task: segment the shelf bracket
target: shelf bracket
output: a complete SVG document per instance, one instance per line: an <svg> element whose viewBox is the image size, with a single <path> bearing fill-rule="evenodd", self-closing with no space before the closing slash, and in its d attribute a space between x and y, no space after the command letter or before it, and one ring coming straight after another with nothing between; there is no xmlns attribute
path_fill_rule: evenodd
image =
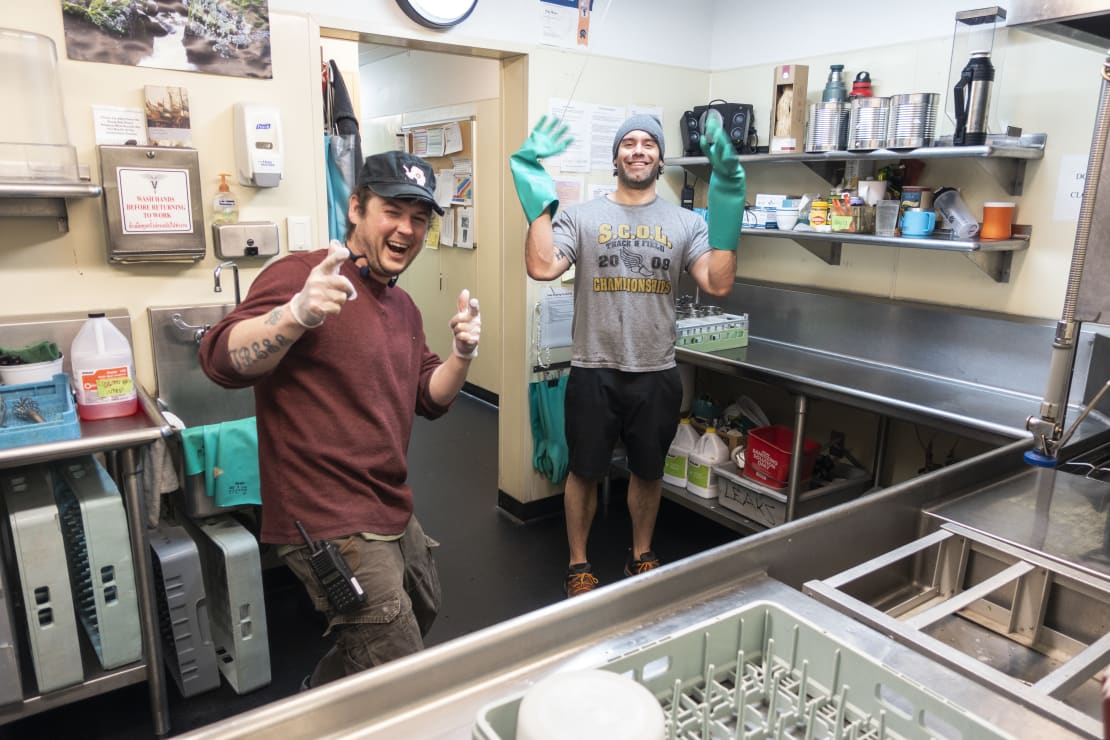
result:
<svg viewBox="0 0 1110 740"><path fill-rule="evenodd" d="M56 219L59 233L67 233L69 229L67 204L65 199L60 197L52 198L0 198L0 217L40 218L44 217Z"/></svg>
<svg viewBox="0 0 1110 740"><path fill-rule="evenodd" d="M827 161L804 161L803 163L815 173L831 185L835 185L841 182L845 166L844 161L825 160Z"/></svg>
<svg viewBox="0 0 1110 740"><path fill-rule="evenodd" d="M975 160L1010 196L1021 196L1023 193L1024 179L1027 160L1006 158L980 158Z"/></svg>
<svg viewBox="0 0 1110 740"><path fill-rule="evenodd" d="M1009 251L997 251L983 252L966 252L966 256L981 270L998 283L1009 283L1013 253Z"/></svg>
<svg viewBox="0 0 1110 740"><path fill-rule="evenodd" d="M795 241L801 246L812 254L828 264L832 266L839 266L841 263L842 243L838 241L823 242L809 241Z"/></svg>

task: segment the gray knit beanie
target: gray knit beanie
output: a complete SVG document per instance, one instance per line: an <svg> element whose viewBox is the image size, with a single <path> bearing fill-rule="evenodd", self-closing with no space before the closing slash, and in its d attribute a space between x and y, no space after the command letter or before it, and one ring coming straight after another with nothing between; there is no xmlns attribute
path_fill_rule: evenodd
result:
<svg viewBox="0 0 1110 740"><path fill-rule="evenodd" d="M612 152L613 159L616 159L620 143L629 132L636 130L641 130L649 134L656 142L660 151L660 158L663 158L665 145L663 132L659 121L653 116L645 114L639 114L630 117L621 124L617 131L613 141Z"/></svg>

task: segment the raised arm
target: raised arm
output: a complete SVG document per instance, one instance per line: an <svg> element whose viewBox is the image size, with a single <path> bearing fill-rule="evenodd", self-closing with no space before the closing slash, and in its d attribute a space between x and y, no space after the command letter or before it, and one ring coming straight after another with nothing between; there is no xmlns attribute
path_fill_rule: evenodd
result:
<svg viewBox="0 0 1110 740"><path fill-rule="evenodd" d="M700 289L714 296L725 296L731 289L735 279L736 252L740 235L746 196L746 175L733 146L722 126L720 114L711 110L706 122L706 134L701 137L701 148L709 160L712 168L708 193L708 226L711 251L697 260L691 268L691 273Z"/></svg>
<svg viewBox="0 0 1110 740"><path fill-rule="evenodd" d="M526 238L526 265L529 276L537 280L552 280L570 268L570 260L555 250L552 229L552 219L558 208L558 200L554 182L539 160L562 153L574 140L567 135L568 127L553 117L549 122L545 115L541 119L521 148L510 157L510 167L518 197L530 225Z"/></svg>

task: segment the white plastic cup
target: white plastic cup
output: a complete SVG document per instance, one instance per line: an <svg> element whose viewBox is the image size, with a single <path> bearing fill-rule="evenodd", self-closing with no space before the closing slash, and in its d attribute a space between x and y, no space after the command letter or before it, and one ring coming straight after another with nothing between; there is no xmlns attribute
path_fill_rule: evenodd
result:
<svg viewBox="0 0 1110 740"><path fill-rule="evenodd" d="M964 202L958 191L951 188L943 188L935 194L934 202L937 212L945 218L949 224L955 237L962 239L969 239L975 236L979 230L979 224Z"/></svg>
<svg viewBox="0 0 1110 740"><path fill-rule="evenodd" d="M875 231L876 235L885 236L891 236L895 235L899 214L900 216L901 204L899 200L881 200L876 205L876 214Z"/></svg>
<svg viewBox="0 0 1110 740"><path fill-rule="evenodd" d="M866 205L874 206L884 199L887 191L888 182L884 180L862 180L858 182L857 193L864 201Z"/></svg>

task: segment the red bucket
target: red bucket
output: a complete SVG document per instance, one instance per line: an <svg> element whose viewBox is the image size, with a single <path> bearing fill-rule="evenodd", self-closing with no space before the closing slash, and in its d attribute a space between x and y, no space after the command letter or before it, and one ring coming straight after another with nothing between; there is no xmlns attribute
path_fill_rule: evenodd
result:
<svg viewBox="0 0 1110 740"><path fill-rule="evenodd" d="M781 425L773 425L755 428L749 431L745 453L744 475L771 487L780 488L787 486L789 477L794 433L792 429ZM820 447L819 443L807 438L803 440L802 458L800 472L803 481L811 478L813 469Z"/></svg>

